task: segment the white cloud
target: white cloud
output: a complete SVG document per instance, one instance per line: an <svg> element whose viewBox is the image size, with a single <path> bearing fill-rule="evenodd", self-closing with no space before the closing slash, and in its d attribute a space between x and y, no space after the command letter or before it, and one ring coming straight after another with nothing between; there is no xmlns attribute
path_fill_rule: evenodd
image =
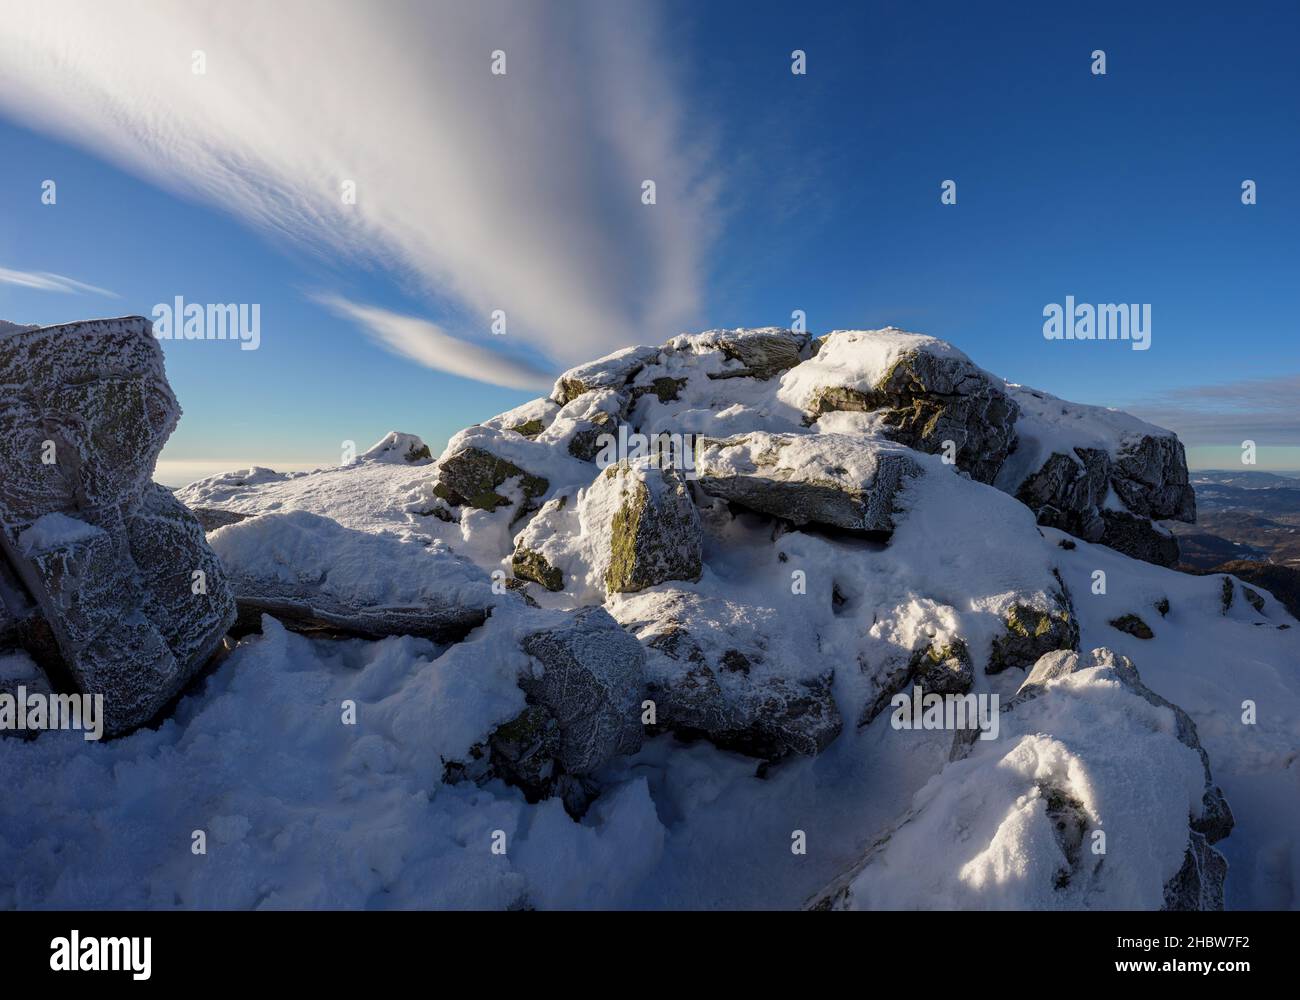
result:
<svg viewBox="0 0 1300 1000"><path fill-rule="evenodd" d="M0 283L34 290L67 293L92 293L118 299L118 293L50 272L28 272L4 268L0 268Z"/></svg>
<svg viewBox="0 0 1300 1000"><path fill-rule="evenodd" d="M337 259L360 257L390 269L435 297L443 325L489 345L488 318L495 308L507 311L511 335L563 366L639 340L662 340L695 323L714 211L704 163L685 126L659 26L643 4L392 1L379 6L347 0L226 0L218 4L44 0L4 5L0 50L0 107L31 127L56 134L178 193L196 197ZM658 204L641 205L641 181L656 180ZM490 74L491 52L506 52L507 76ZM358 204L343 205L340 185L355 180ZM204 52L206 74L192 73L193 51Z"/></svg>
<svg viewBox="0 0 1300 1000"><path fill-rule="evenodd" d="M549 393L555 378L538 368L490 349L452 336L435 323L378 308L354 304L336 296L322 296L317 299L334 312L360 324L370 336L387 349L431 368L489 384Z"/></svg>

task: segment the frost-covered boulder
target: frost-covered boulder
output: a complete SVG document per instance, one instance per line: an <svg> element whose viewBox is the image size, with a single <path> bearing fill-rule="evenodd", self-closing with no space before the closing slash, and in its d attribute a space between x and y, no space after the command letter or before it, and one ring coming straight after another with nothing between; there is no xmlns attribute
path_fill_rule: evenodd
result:
<svg viewBox="0 0 1300 1000"><path fill-rule="evenodd" d="M1201 829L1220 822L1219 804L1210 804L1208 771L1193 728L1189 733L1176 708L1150 695L1128 660L1097 648L1085 662L1075 652L1053 653L1041 659L1014 699L1002 706L998 739L967 741L947 766L919 790L906 813L866 851L862 859L808 903L820 909L920 908L925 909L1093 909L1222 908L1223 861Z"/></svg>
<svg viewBox="0 0 1300 1000"><path fill-rule="evenodd" d="M0 549L42 622L46 640L42 654L81 692L104 695L105 732L116 736L149 720L183 688L217 649L236 612L222 569L204 540L202 527L172 494L149 481L155 461L181 413L164 374L162 353L145 318L128 317L39 328L11 329L0 335L0 501Z"/></svg>
<svg viewBox="0 0 1300 1000"><path fill-rule="evenodd" d="M920 466L900 448L863 438L834 434L802 435L758 432L735 438L704 440L698 460L698 486L706 493L800 525L815 524L862 532L891 532L901 493L908 478L921 474Z"/></svg>
<svg viewBox="0 0 1300 1000"><path fill-rule="evenodd" d="M445 640L457 639L484 622L495 600L487 574L470 562L454 554L444 545L349 529L328 518L302 510L253 516L214 531L208 540L226 568L239 608L241 630L256 630L263 614L270 614L295 631L354 635L372 638L402 634Z"/></svg>
<svg viewBox="0 0 1300 1000"><path fill-rule="evenodd" d="M642 744L641 702L644 685L645 656L640 646L602 607L590 607L575 612L562 624L528 635L521 646L536 663L532 673L520 678L519 685L532 700L546 708L558 725L560 733L558 760L569 774L586 775L617 754L635 753Z"/></svg>
<svg viewBox="0 0 1300 1000"><path fill-rule="evenodd" d="M546 503L518 535L510 561L515 577L536 582L551 591L568 590L580 603L602 602L607 594L631 593L671 580L697 580L702 572L702 535L698 511L679 472L645 460L619 462L599 472L585 490L563 492Z"/></svg>
<svg viewBox="0 0 1300 1000"><path fill-rule="evenodd" d="M1150 704L1171 711L1174 721L1174 734L1179 742L1196 753L1202 767L1203 785L1199 809L1195 811L1189 826L1188 841L1183 863L1176 874L1164 887L1163 908L1181 910L1223 909L1223 884L1228 867L1222 855L1210 846L1229 836L1235 823L1232 811L1212 775L1209 758L1200 741L1195 724L1185 711L1154 692L1142 682L1137 669L1130 659L1103 647L1092 650L1086 661L1077 652L1062 651L1045 655L1028 675L1008 707L1013 708L1048 691L1053 682L1085 669L1099 667L1108 668L1126 688Z"/></svg>
<svg viewBox="0 0 1300 1000"><path fill-rule="evenodd" d="M992 482L1014 445L1018 408L999 383L951 345L931 337L890 328L874 331L839 331L826 335L815 358L791 372L783 381L782 395L815 419L832 412L870 413L874 426L887 437L925 453L951 452L957 466L983 482Z"/></svg>
<svg viewBox="0 0 1300 1000"><path fill-rule="evenodd" d="M557 379L551 397L562 406L583 394L600 389L623 389L643 367L658 358L660 351L659 347L637 346L619 350L602 358L566 371Z"/></svg>
<svg viewBox="0 0 1300 1000"><path fill-rule="evenodd" d="M618 617L646 648L647 698L655 703L655 725L687 737L706 737L717 746L770 761L794 754L812 755L823 751L839 734L843 724L832 693L833 668L808 655L809 634L773 610L688 591L652 591L619 604Z"/></svg>

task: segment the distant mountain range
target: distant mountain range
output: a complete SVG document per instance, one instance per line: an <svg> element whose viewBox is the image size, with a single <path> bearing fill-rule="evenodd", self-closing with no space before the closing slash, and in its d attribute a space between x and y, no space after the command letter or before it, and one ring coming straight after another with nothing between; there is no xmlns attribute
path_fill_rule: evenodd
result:
<svg viewBox="0 0 1300 1000"><path fill-rule="evenodd" d="M1261 471L1231 470L1207 470L1189 474L1196 494L1197 516L1196 524L1170 524L1180 543L1180 568L1194 573L1229 572L1271 590L1294 613L1300 610L1300 476Z"/></svg>

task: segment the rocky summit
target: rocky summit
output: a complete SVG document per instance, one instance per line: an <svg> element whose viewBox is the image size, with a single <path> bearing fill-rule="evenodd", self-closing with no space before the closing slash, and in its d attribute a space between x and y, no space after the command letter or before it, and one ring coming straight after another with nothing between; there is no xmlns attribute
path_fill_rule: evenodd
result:
<svg viewBox="0 0 1300 1000"><path fill-rule="evenodd" d="M129 732L186 689L186 727L229 726L231 699L268 729L240 728L240 743L289 762L300 745L311 749L301 766L340 800L381 817L408 809L435 849L411 839L400 852L435 870L486 835L518 838L502 865L412 902L491 906L700 905L815 907L1221 908L1230 885L1229 858L1261 812L1228 804L1260 758L1233 724L1245 689L1274 677L1293 654L1294 620L1270 594L1232 579L1175 573L1178 545L1164 522L1196 518L1183 449L1175 434L1113 410L1075 404L997 378L944 340L894 329L809 334L778 328L716 330L623 349L560 374L550 393L460 431L436 457L417 435L394 432L344 466L296 474L255 468L204 479L172 494L148 481L153 461L180 413L143 319L0 331L3 644L38 663L50 683L104 693L113 733ZM251 815L296 793L251 779L240 795ZM185 686L224 640L216 693ZM997 727L950 726L969 700L996 713ZM152 753L138 736L111 744L126 761ZM619 861L595 881L578 873L605 856ZM1226 661L1243 671L1219 699Z"/></svg>

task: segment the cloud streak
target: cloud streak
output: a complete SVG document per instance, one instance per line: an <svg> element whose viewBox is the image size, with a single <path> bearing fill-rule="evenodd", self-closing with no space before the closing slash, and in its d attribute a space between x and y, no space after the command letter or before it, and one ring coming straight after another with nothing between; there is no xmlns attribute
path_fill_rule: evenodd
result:
<svg viewBox="0 0 1300 1000"><path fill-rule="evenodd" d="M50 272L31 272L0 268L0 283L33 290L78 294L89 293L114 298L120 298L118 293Z"/></svg>
<svg viewBox="0 0 1300 1000"><path fill-rule="evenodd" d="M1255 379L1170 389L1127 408L1138 416L1174 430L1187 445L1240 445L1243 440L1252 440L1261 445L1295 445L1300 439L1300 373L1265 379Z"/></svg>
<svg viewBox="0 0 1300 1000"><path fill-rule="evenodd" d="M414 317L401 315L384 309L356 304L335 296L320 296L316 299L335 313L356 322L380 345L397 354L437 370L498 386L550 393L554 380L547 372L482 346L453 337L436 324Z"/></svg>
<svg viewBox="0 0 1300 1000"><path fill-rule="evenodd" d="M106 4L87 0L7 5L0 41L0 107L34 129L55 134L179 194L208 202L278 236L286 237L338 261L376 263L429 297L439 325L487 345L491 311L505 309L512 337L560 365L574 363L637 340L661 340L693 324L701 306L703 272L715 215L709 159L691 135L664 53L673 51L645 6L588 2L552 4L394 0L379 8L346 0ZM657 205L641 204L641 182L656 181ZM491 53L506 53L506 76L491 75ZM356 204L344 204L342 186L355 182ZM193 73L196 49L204 55L206 73ZM427 330L418 353L432 361Z"/></svg>

